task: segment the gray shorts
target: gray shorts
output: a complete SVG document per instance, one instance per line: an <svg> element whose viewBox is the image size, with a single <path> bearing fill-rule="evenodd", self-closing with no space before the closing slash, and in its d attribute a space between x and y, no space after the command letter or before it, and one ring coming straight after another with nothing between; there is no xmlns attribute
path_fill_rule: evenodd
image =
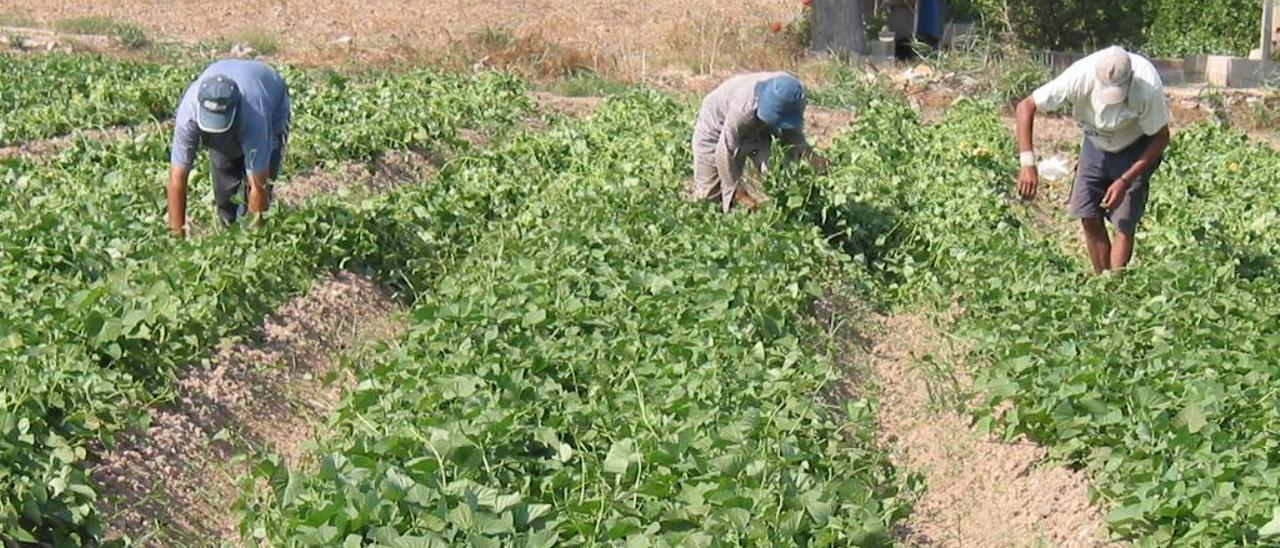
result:
<svg viewBox="0 0 1280 548"><path fill-rule="evenodd" d="M209 154L213 183L216 210L224 224L232 224L247 213L248 190L245 160L244 156L230 157L210 148ZM287 134L280 134L276 138L269 164L269 179L275 179L279 174L287 142ZM271 196L271 186L268 184L268 200Z"/></svg>
<svg viewBox="0 0 1280 548"><path fill-rule="evenodd" d="M1151 136L1144 136L1124 150L1113 153L1100 150L1086 136L1078 164L1076 178L1068 202L1068 211L1071 216L1078 219L1108 218L1120 233L1133 235L1144 213L1148 198L1150 177L1161 164L1162 159L1131 183L1125 198L1117 207L1109 211L1103 209L1101 203L1109 186L1122 176L1145 152L1151 140Z"/></svg>

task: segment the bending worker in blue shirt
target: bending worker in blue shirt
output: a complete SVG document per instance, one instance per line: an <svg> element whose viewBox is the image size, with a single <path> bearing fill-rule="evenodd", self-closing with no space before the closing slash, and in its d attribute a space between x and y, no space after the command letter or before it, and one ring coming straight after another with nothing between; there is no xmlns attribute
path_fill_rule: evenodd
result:
<svg viewBox="0 0 1280 548"><path fill-rule="evenodd" d="M271 194L269 181L278 175L287 141L290 118L290 98L283 78L269 66L256 61L224 60L212 63L186 91L177 110L171 152L170 178L167 190L169 223L174 235L183 236L185 228L188 178L201 144L208 148L217 210L223 224L232 224L247 212L260 213L268 209Z"/></svg>

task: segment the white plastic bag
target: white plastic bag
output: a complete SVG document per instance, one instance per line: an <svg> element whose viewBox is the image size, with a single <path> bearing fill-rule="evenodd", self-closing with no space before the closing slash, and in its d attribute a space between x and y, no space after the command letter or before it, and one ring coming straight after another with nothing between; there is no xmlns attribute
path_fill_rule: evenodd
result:
<svg viewBox="0 0 1280 548"><path fill-rule="evenodd" d="M1056 156L1044 159L1038 164L1037 168L1040 178L1051 181L1058 181L1067 177L1071 171L1071 167L1067 159L1061 156Z"/></svg>

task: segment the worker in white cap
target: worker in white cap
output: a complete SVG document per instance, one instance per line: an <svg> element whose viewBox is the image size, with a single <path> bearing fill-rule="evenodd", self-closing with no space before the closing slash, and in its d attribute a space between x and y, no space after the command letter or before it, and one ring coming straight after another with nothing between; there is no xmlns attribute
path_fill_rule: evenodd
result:
<svg viewBox="0 0 1280 548"><path fill-rule="evenodd" d="M1136 230L1145 210L1151 176L1159 165L1170 140L1169 115L1161 79L1155 66L1143 57L1113 46L1078 61L1055 79L1037 90L1018 105L1016 135L1021 167L1018 186L1022 199L1035 199L1039 180L1036 155L1033 146L1034 115L1040 110L1052 111L1069 105L1085 136L1068 207L1070 215L1081 220L1086 247L1095 272L1126 268L1132 256ZM1103 219L1110 220L1115 228L1114 240L1109 235Z"/></svg>

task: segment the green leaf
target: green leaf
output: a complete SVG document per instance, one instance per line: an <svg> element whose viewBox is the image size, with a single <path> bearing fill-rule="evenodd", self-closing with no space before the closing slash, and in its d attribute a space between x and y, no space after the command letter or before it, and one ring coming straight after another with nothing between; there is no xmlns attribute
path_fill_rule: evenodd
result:
<svg viewBox="0 0 1280 548"><path fill-rule="evenodd" d="M1131 524L1142 520L1145 513L1143 505L1139 504L1114 509L1106 516L1105 521L1109 524L1115 526Z"/></svg>
<svg viewBox="0 0 1280 548"><path fill-rule="evenodd" d="M636 450L632 439L628 438L614 443L611 447L603 463L603 470L608 473L621 474L625 473L629 467L634 462L639 462L640 456Z"/></svg>
<svg viewBox="0 0 1280 548"><path fill-rule="evenodd" d="M447 546L448 544L438 537L432 536L419 536L405 535L397 538L389 543L392 548L435 548Z"/></svg>
<svg viewBox="0 0 1280 548"><path fill-rule="evenodd" d="M522 322L525 327L532 327L541 324L547 317L546 312L544 309L535 306L524 315Z"/></svg>
<svg viewBox="0 0 1280 548"><path fill-rule="evenodd" d="M1258 532L1260 537L1266 539L1280 537L1280 506L1275 506L1272 510L1272 519L1261 527Z"/></svg>
<svg viewBox="0 0 1280 548"><path fill-rule="evenodd" d="M49 481L48 485L51 490L51 495L56 497L62 493L67 487L66 479L62 477L55 477Z"/></svg>
<svg viewBox="0 0 1280 548"><path fill-rule="evenodd" d="M115 318L108 318L103 323L97 334L96 339L97 343L105 343L113 341L119 338L122 333L123 325L119 319Z"/></svg>
<svg viewBox="0 0 1280 548"><path fill-rule="evenodd" d="M287 507L294 505L303 491L304 485L301 475L295 470L291 468L288 471L288 478L281 497L281 504Z"/></svg>
<svg viewBox="0 0 1280 548"><path fill-rule="evenodd" d="M1187 406L1178 414L1177 420L1186 427L1189 432L1193 434L1198 434L1208 424L1205 415L1204 407L1199 403L1195 403Z"/></svg>
<svg viewBox="0 0 1280 548"><path fill-rule="evenodd" d="M524 545L527 548L551 548L557 545L559 538L555 529L551 528L546 528L533 533L529 534Z"/></svg>
<svg viewBox="0 0 1280 548"><path fill-rule="evenodd" d="M478 523L474 512L470 506L466 504L459 504L449 511L448 516L448 521L462 531L474 531Z"/></svg>
<svg viewBox="0 0 1280 548"><path fill-rule="evenodd" d="M65 446L59 446L53 450L53 454L54 458L66 464L74 464L77 460L75 451L71 447Z"/></svg>
<svg viewBox="0 0 1280 548"><path fill-rule="evenodd" d="M139 323L145 319L148 315L147 311L141 310L132 310L125 315L122 321L122 327L126 330L131 330Z"/></svg>
<svg viewBox="0 0 1280 548"><path fill-rule="evenodd" d="M40 541L31 533L26 528L18 527L9 531L9 532L16 541L30 543L34 544Z"/></svg>
<svg viewBox="0 0 1280 548"><path fill-rule="evenodd" d="M494 516L483 514L477 515L478 529L480 533L487 535L495 535L514 534L515 532L512 515L509 513L505 513L499 516Z"/></svg>

